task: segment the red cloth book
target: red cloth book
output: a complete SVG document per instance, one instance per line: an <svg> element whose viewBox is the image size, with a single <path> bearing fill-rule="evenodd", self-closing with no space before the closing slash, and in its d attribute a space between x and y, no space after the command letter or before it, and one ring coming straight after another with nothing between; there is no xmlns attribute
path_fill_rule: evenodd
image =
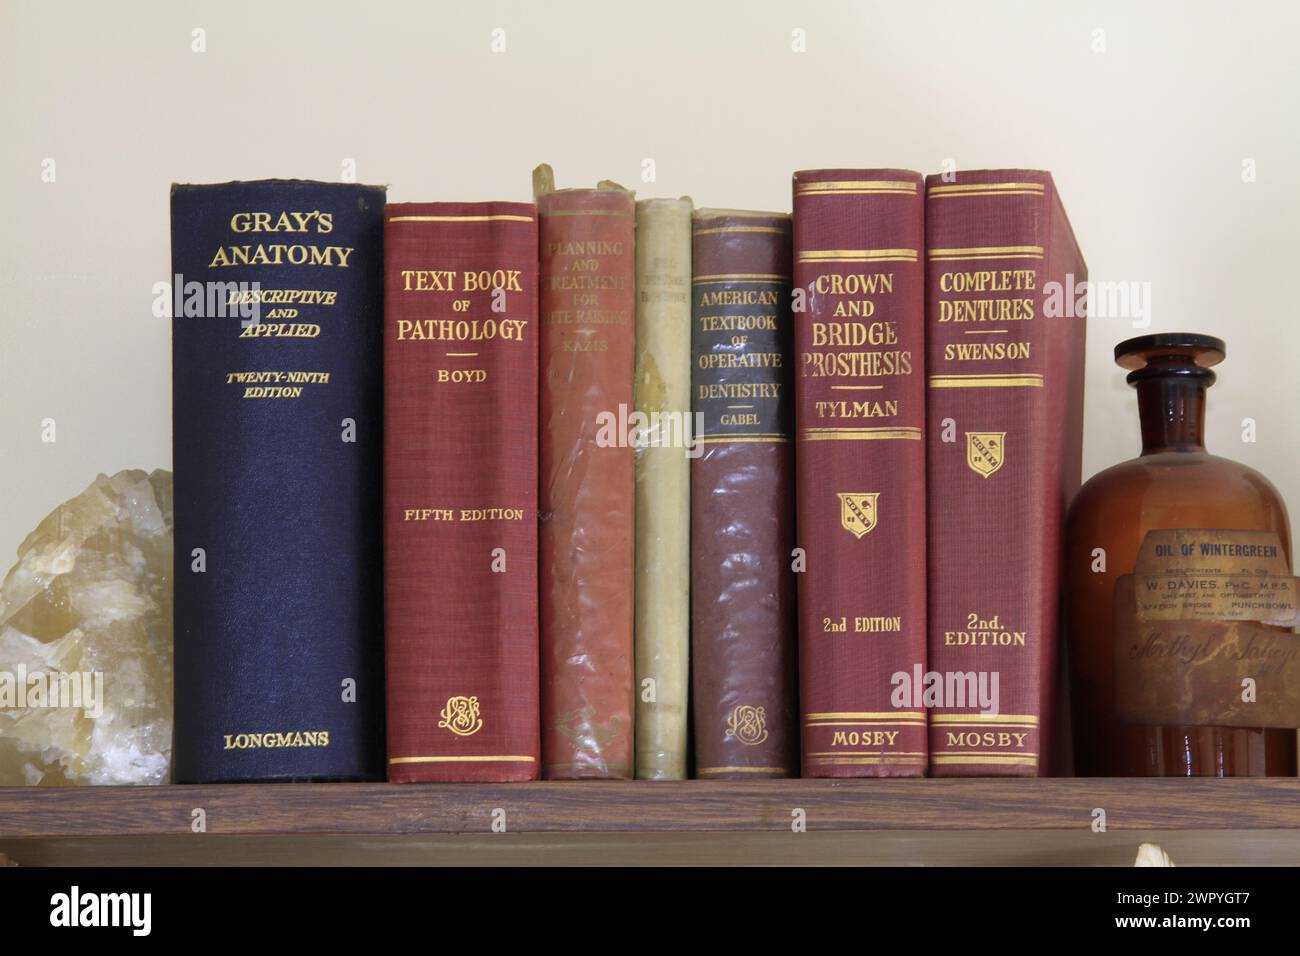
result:
<svg viewBox="0 0 1300 956"><path fill-rule="evenodd" d="M536 779L540 762L537 566L538 224L535 206L523 202L389 204L385 213L384 383L385 387L384 511L388 772L390 781L503 781Z"/></svg>
<svg viewBox="0 0 1300 956"><path fill-rule="evenodd" d="M930 714L931 773L936 776L1033 776L1053 773L1058 650L1058 599L1064 507L1080 484L1085 319L1077 301L1087 271L1050 173L1005 169L963 172L949 179L931 175L926 183L927 246L929 653L931 670L944 677L945 693Z"/></svg>
<svg viewBox="0 0 1300 956"><path fill-rule="evenodd" d="M618 188L563 190L538 189L541 253L541 593L543 772L548 779L633 777L633 667L634 453L627 419L633 412L635 317L634 200L631 192Z"/></svg>
<svg viewBox="0 0 1300 956"><path fill-rule="evenodd" d="M908 170L831 170L801 171L794 176L794 273L797 545L806 555L806 567L798 576L799 663L803 775L820 777L923 776L926 769L926 716L921 701L895 697L900 674L909 678L926 660L923 276L923 208L921 176Z"/></svg>

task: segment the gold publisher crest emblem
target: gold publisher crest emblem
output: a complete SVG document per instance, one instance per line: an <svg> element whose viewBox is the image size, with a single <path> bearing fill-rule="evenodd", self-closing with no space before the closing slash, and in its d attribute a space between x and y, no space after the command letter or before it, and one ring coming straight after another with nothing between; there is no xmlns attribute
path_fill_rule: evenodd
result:
<svg viewBox="0 0 1300 956"><path fill-rule="evenodd" d="M999 470L1004 463L1005 432L967 432L967 464L974 472L986 478Z"/></svg>
<svg viewBox="0 0 1300 956"><path fill-rule="evenodd" d="M841 521L842 527L852 533L856 538L860 539L874 528L877 522L877 500L880 493L837 493L841 506Z"/></svg>
<svg viewBox="0 0 1300 956"><path fill-rule="evenodd" d="M479 702L477 696L454 696L448 699L440 714L441 719L438 725L439 729L447 729L459 736L470 736L482 728L483 722L480 717Z"/></svg>
<svg viewBox="0 0 1300 956"><path fill-rule="evenodd" d="M768 735L765 724L765 710L762 706L738 705L729 716L726 733L726 737L733 737L741 743L748 746L758 745L767 739Z"/></svg>

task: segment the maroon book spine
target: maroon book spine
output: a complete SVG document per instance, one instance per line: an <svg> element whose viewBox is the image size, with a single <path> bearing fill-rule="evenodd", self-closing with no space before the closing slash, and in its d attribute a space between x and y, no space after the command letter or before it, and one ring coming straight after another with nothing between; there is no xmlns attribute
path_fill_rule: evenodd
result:
<svg viewBox="0 0 1300 956"><path fill-rule="evenodd" d="M540 765L537 544L538 226L535 206L521 202L388 204L385 214L385 369L384 512L388 773L391 782L535 780Z"/></svg>
<svg viewBox="0 0 1300 956"><path fill-rule="evenodd" d="M807 563L798 577L799 661L803 775L821 777L924 776L927 765L926 717L922 702L910 693L912 675L924 670L926 656L924 400L923 207L921 175L909 171L832 169L794 174L794 272L797 543Z"/></svg>
<svg viewBox="0 0 1300 956"><path fill-rule="evenodd" d="M794 776L798 774L796 729L794 580L791 567L794 538L791 346L791 221L788 215L727 210L699 210L693 219L693 407L702 430L698 457L691 464L692 656L696 776L708 779L743 779Z"/></svg>
<svg viewBox="0 0 1300 956"><path fill-rule="evenodd" d="M1078 297L1087 272L1050 173L1010 169L974 171L927 179L928 507L930 668L944 678L945 692L931 712L931 773L936 776L1050 776L1054 768L1062 524L1065 505L1080 483L1085 318Z"/></svg>
<svg viewBox="0 0 1300 956"><path fill-rule="evenodd" d="M549 191L537 196L541 220L541 579L543 774L549 779L633 777L634 450L626 423L634 410L635 314L634 198L626 189L599 189Z"/></svg>

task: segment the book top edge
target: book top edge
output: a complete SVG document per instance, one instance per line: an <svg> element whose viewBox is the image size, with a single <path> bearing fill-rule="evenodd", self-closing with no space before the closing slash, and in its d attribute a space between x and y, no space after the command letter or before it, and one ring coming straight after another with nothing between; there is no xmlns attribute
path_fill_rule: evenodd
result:
<svg viewBox="0 0 1300 956"><path fill-rule="evenodd" d="M257 187L298 188L352 190L372 190L386 193L388 185L373 185L369 184L301 179L273 179L235 180L211 183L184 183L172 182L171 193L183 190L201 190L234 187Z"/></svg>
<svg viewBox="0 0 1300 956"><path fill-rule="evenodd" d="M660 207L670 209L678 209L684 207L688 209L693 209L693 200L688 195L676 198L670 197L649 197L635 200L637 209Z"/></svg>
<svg viewBox="0 0 1300 956"><path fill-rule="evenodd" d="M916 183L920 183L924 178L921 173L914 170L899 168L841 168L798 169L793 175L793 180L796 184L832 180L852 179L867 180L895 180Z"/></svg>
<svg viewBox="0 0 1300 956"><path fill-rule="evenodd" d="M543 218L558 214L574 214L579 211L603 211L607 215L618 215L634 217L636 208L634 194L629 191L595 190L561 190L537 196L537 211Z"/></svg>
<svg viewBox="0 0 1300 956"><path fill-rule="evenodd" d="M635 191L614 183L604 182L594 187L565 187L548 190L537 194L538 199L545 196L585 194L606 195L622 195L635 196Z"/></svg>
<svg viewBox="0 0 1300 956"><path fill-rule="evenodd" d="M544 196L560 193L586 192L599 193L619 192L634 196L634 191L630 190L618 183L611 180L599 180L595 187L575 187L557 188L555 184L554 170L549 164L543 163L535 167L532 174L532 183L534 199L539 201Z"/></svg>
<svg viewBox="0 0 1300 956"><path fill-rule="evenodd" d="M942 174L927 175L925 184L927 196L948 198L965 197L984 199L999 199L1005 197L1029 198L1033 200L1046 199L1054 213L1059 216L1075 256L1081 264L1086 264L1060 191L1051 172L1047 170L1024 168L991 168L955 172L950 179L944 179Z"/></svg>
<svg viewBox="0 0 1300 956"><path fill-rule="evenodd" d="M738 209L715 207L701 207L694 211L693 218L697 220L736 219L791 220L791 213L785 212Z"/></svg>
<svg viewBox="0 0 1300 956"><path fill-rule="evenodd" d="M926 175L926 185L947 185L976 184L1018 179L1049 183L1053 181L1051 171L1040 169L1007 167L1009 168L985 168L956 171L950 174L937 173ZM952 178L945 179L946 174Z"/></svg>
<svg viewBox="0 0 1300 956"><path fill-rule="evenodd" d="M515 201L488 201L435 201L388 203L385 207L385 218L389 220L400 217L424 215L459 216L473 215L510 214L535 218L537 214L537 207L534 203Z"/></svg>

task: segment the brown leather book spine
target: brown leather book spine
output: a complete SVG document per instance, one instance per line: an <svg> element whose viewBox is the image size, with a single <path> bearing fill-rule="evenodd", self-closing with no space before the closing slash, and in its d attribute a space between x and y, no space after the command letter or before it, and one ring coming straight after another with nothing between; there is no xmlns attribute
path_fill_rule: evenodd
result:
<svg viewBox="0 0 1300 956"><path fill-rule="evenodd" d="M797 544L806 563L798 578L799 666L803 774L816 777L923 776L927 766L926 713L910 686L926 661L924 400L923 207L921 175L908 171L831 169L794 174L794 270Z"/></svg>
<svg viewBox="0 0 1300 956"><path fill-rule="evenodd" d="M696 776L707 779L743 779L797 776L794 586L791 564L794 541L792 333L790 305L791 223L789 215L725 210L699 210L694 217L692 302L693 408L702 437L691 470L692 659Z"/></svg>
<svg viewBox="0 0 1300 956"><path fill-rule="evenodd" d="M635 361L634 204L632 192L616 188L546 191L539 194L541 266L541 588L543 775L549 779L630 778L633 774L634 450L627 423L633 409L633 377Z"/></svg>
<svg viewBox="0 0 1300 956"><path fill-rule="evenodd" d="M537 574L537 213L530 203L388 204L385 213L385 427L384 512L389 778L393 782L529 780L539 774Z"/></svg>
<svg viewBox="0 0 1300 956"><path fill-rule="evenodd" d="M975 171L927 179L928 507L930 668L944 678L945 692L931 712L931 773L936 776L1039 776L1054 771L1062 524L1065 507L1080 483L1085 318L1080 299L1087 272L1050 173L1008 169Z"/></svg>

